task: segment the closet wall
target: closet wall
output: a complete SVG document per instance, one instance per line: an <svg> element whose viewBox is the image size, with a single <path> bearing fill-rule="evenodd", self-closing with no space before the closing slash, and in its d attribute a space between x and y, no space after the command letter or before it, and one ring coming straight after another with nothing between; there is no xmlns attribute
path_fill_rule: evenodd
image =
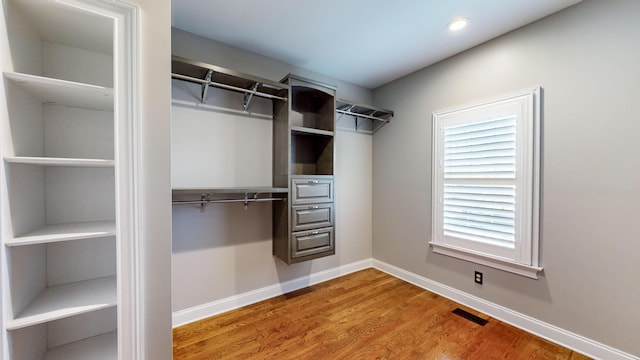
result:
<svg viewBox="0 0 640 360"><path fill-rule="evenodd" d="M396 110L396 121L374 136L374 231L373 254L375 258L467 293L640 357L638 333L640 293L639 278L640 229L637 225L640 208L640 159L637 154L640 125L636 103L640 93L640 41L640 23L634 20L640 10L640 2L634 0L605 2L586 0L577 5L375 90L376 105ZM538 281L433 253L428 244L431 232L431 113L437 110L527 88L540 85L544 89L541 234L541 261L545 269ZM473 281L474 269L484 272L484 285L478 287Z"/></svg>
<svg viewBox="0 0 640 360"><path fill-rule="evenodd" d="M250 203L246 210L238 203L209 205L203 213L196 206L173 206L173 262L172 266L173 312L180 311L248 292L371 258L371 209L372 169L371 156L372 136L346 131L338 131L335 138L336 144L336 255L292 265L288 265L272 256L271 203ZM172 182L174 187L196 187L271 186L272 122L272 101L253 97L248 114L206 110L176 105L172 106ZM366 89L317 74L185 32L173 28L172 35L172 54L220 66L276 81L291 73L337 86L337 97L371 104L371 92ZM242 95L209 87L207 98L217 105L241 109ZM199 92L199 87L191 88L184 82L173 81L172 98L177 99L193 98L194 91Z"/></svg>

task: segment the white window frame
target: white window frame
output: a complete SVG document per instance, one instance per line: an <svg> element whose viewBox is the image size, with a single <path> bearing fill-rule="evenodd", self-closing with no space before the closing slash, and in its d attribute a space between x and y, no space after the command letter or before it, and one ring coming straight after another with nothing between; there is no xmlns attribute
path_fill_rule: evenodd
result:
<svg viewBox="0 0 640 360"><path fill-rule="evenodd" d="M432 186L432 235L430 243L434 252L492 267L536 279L542 268L539 263L539 225L540 165L541 87L536 87L484 101L439 111L433 113ZM454 179L449 178L445 180L444 163L444 130L448 127L486 121L504 117L516 117L515 179L495 179L490 177ZM497 245L444 234L444 188L445 184L515 185L514 240L513 245Z"/></svg>

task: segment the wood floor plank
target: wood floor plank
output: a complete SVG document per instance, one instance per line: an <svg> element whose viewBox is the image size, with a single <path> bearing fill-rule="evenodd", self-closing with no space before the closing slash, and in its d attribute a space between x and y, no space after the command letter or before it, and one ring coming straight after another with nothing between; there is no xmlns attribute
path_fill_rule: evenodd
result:
<svg viewBox="0 0 640 360"><path fill-rule="evenodd" d="M361 271L186 325L174 329L173 350L175 360L228 359L448 359L566 359L583 360L588 358L539 338L413 285L374 269ZM458 307L489 322L484 327L451 312Z"/></svg>

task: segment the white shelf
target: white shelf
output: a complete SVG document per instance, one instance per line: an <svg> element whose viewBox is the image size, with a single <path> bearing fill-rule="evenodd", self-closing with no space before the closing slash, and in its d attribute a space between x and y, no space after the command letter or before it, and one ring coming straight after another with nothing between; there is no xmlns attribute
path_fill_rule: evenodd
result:
<svg viewBox="0 0 640 360"><path fill-rule="evenodd" d="M10 72L4 72L4 76L23 88L38 98L44 103L57 104L67 106L99 110L104 110L113 111L114 105L114 89L98 86L68 81L27 74Z"/></svg>
<svg viewBox="0 0 640 360"><path fill-rule="evenodd" d="M111 307L116 306L117 302L116 276L110 276L47 288L15 319L8 321L5 328L12 330L48 322L55 320Z"/></svg>
<svg viewBox="0 0 640 360"><path fill-rule="evenodd" d="M97 159L89 159L67 158L39 157L30 157L18 156L16 157L5 157L4 160L9 163L24 164L47 166L85 167L115 167L115 160Z"/></svg>
<svg viewBox="0 0 640 360"><path fill-rule="evenodd" d="M94 222L88 222L50 225L46 225L32 232L5 241L5 245L10 246L18 246L57 242L84 239L112 236L116 236L116 230L115 221L96 221Z"/></svg>
<svg viewBox="0 0 640 360"><path fill-rule="evenodd" d="M48 350L43 359L44 360L83 360L87 359L98 360L117 360L117 333L115 331L68 344L53 348Z"/></svg>

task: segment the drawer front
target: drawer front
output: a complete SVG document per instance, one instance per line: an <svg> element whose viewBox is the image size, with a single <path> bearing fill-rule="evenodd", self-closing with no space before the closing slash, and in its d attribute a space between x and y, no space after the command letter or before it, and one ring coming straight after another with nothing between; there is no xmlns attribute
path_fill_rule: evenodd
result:
<svg viewBox="0 0 640 360"><path fill-rule="evenodd" d="M293 231L298 231L333 226L333 203L328 203L326 204L303 205L293 206L292 217L292 225Z"/></svg>
<svg viewBox="0 0 640 360"><path fill-rule="evenodd" d="M334 250L334 235L333 228L325 228L322 229L293 233L293 239L292 258L307 256Z"/></svg>
<svg viewBox="0 0 640 360"><path fill-rule="evenodd" d="M295 205L320 203L333 202L333 179L292 179L292 203Z"/></svg>

